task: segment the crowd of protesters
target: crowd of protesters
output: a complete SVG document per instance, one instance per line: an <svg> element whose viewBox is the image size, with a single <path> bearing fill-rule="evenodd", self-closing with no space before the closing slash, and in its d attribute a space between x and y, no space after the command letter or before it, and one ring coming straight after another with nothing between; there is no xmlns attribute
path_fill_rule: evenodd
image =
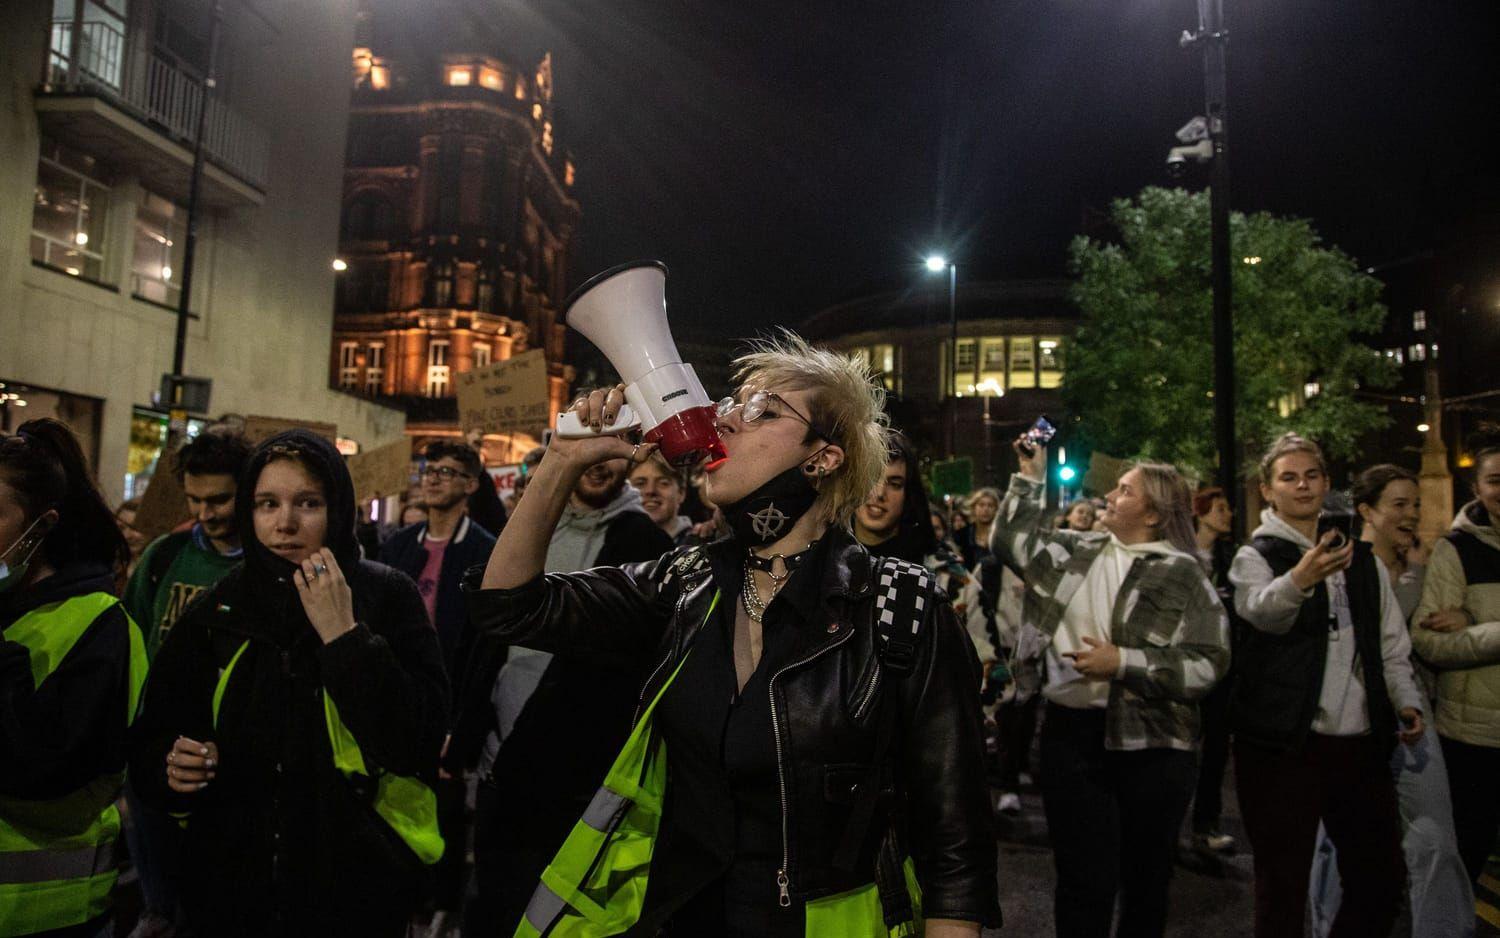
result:
<svg viewBox="0 0 1500 938"><path fill-rule="evenodd" d="M1500 830L1500 433L1473 440L1473 497L1433 545L1418 543L1418 479L1397 465L1373 465L1352 478L1351 515L1328 511L1334 481L1316 443L1288 433L1259 462L1263 510L1248 542L1236 544L1229 498L1162 463L1136 462L1104 493L1046 509L1046 446L1018 438L1009 484L937 500L922 482L922 455L885 421L882 393L854 361L783 335L748 353L715 421L729 458L703 467L673 467L649 445L613 435L553 442L526 455L513 497L499 498L473 439L431 442L394 525L363 521L345 462L324 438L295 429L251 445L229 427L210 427L162 461L180 479L191 521L147 544L134 526L138 502L110 511L70 430L54 420L33 420L0 441L0 936L197 935L973 935L999 924L1006 870L995 868L997 819L1022 813L1022 789L1037 786L1056 868L1053 922L1058 936L1162 936L1170 923L1169 880L1185 852L1209 858L1253 852L1255 936L1335 936L1474 934L1474 890ZM624 397L612 387L583 395L572 407L586 425L609 424ZM1246 845L1224 831L1224 785L1231 765ZM115 903L124 856L138 887L128 915Z"/></svg>

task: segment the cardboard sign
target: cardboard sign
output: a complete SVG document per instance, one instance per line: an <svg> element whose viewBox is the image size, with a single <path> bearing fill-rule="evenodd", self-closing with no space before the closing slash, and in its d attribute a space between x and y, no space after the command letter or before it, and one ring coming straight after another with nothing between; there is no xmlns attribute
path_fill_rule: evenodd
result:
<svg viewBox="0 0 1500 938"><path fill-rule="evenodd" d="M1082 490L1100 496L1113 490L1117 484L1120 477L1129 470L1132 464L1129 460L1124 460L1101 453L1091 453L1089 467L1082 480Z"/></svg>
<svg viewBox="0 0 1500 938"><path fill-rule="evenodd" d="M406 491L410 487L412 454L410 441L404 438L392 443L347 457L346 464L352 478L356 501L362 504L372 499L398 494Z"/></svg>
<svg viewBox="0 0 1500 938"><path fill-rule="evenodd" d="M549 384L545 357L542 349L535 349L494 364L456 375L456 389L460 427L466 432L476 429L489 433L508 433L518 431L533 431L551 424Z"/></svg>
<svg viewBox="0 0 1500 938"><path fill-rule="evenodd" d="M263 440L283 431L298 428L305 429L325 438L332 444L337 438L337 428L335 424L316 421L249 415L245 419L244 436L253 445L257 445Z"/></svg>
<svg viewBox="0 0 1500 938"><path fill-rule="evenodd" d="M503 497L515 490L516 484L521 477L521 466L519 463L495 467L490 467L487 471L493 482L499 494Z"/></svg>
<svg viewBox="0 0 1500 938"><path fill-rule="evenodd" d="M175 472L175 454L163 448L137 511L133 526L145 536L148 542L173 530L191 518L184 489Z"/></svg>

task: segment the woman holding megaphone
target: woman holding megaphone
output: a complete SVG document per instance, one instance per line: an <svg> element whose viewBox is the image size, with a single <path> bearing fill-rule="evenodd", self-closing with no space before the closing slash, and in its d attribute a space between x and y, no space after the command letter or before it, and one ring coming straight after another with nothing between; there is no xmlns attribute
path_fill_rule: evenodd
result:
<svg viewBox="0 0 1500 938"><path fill-rule="evenodd" d="M739 391L717 405L715 426L726 456L707 465L706 495L723 510L731 535L705 547L681 547L651 563L543 576L547 545L576 481L593 463L624 457L641 462L654 448L602 433L581 439L553 438L469 602L475 628L510 643L552 652L647 663L635 730L586 811L543 875L516 935L706 934L771 936L912 934L977 935L982 923L998 924L997 884L972 645L923 568L874 558L851 536L848 522L886 464L883 394L855 362L786 334L737 359ZM613 422L625 399L620 387L582 397L571 411L596 432Z"/></svg>

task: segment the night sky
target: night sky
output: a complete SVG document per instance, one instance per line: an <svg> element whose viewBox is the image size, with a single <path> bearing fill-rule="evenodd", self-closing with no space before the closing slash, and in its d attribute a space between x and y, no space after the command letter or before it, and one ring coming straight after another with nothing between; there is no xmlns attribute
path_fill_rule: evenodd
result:
<svg viewBox="0 0 1500 938"><path fill-rule="evenodd" d="M559 139L575 156L584 222L574 281L621 260L656 256L670 265L669 304L680 332L738 337L774 323L792 324L829 303L878 289L936 287L919 266L922 255L937 248L957 257L961 278L1061 275L1070 237L1097 224L1110 201L1150 184L1170 184L1162 166L1176 129L1203 109L1202 53L1178 49L1177 36L1197 23L1196 6L1186 0L1056 0L920 3L738 3L668 0L493 0L517 53L553 52ZM1457 257L1500 302L1500 157L1486 140L1500 111L1500 6L1493 2L1224 0L1231 38L1229 92L1233 208L1309 216L1323 235L1368 265L1383 265L1424 250ZM1203 167L1183 180L1195 189L1207 182Z"/></svg>

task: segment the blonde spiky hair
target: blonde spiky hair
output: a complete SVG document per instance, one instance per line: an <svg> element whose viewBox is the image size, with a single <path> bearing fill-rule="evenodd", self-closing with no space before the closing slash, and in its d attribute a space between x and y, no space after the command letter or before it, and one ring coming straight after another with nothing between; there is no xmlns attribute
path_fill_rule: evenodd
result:
<svg viewBox="0 0 1500 938"><path fill-rule="evenodd" d="M813 345L784 327L770 336L751 341L749 351L734 360L736 383L758 389L810 391L810 421L844 451L844 463L822 482L814 508L829 522L847 525L855 509L863 503L881 475L888 459L890 433L885 409L885 390L873 380L872 372L849 356Z"/></svg>

